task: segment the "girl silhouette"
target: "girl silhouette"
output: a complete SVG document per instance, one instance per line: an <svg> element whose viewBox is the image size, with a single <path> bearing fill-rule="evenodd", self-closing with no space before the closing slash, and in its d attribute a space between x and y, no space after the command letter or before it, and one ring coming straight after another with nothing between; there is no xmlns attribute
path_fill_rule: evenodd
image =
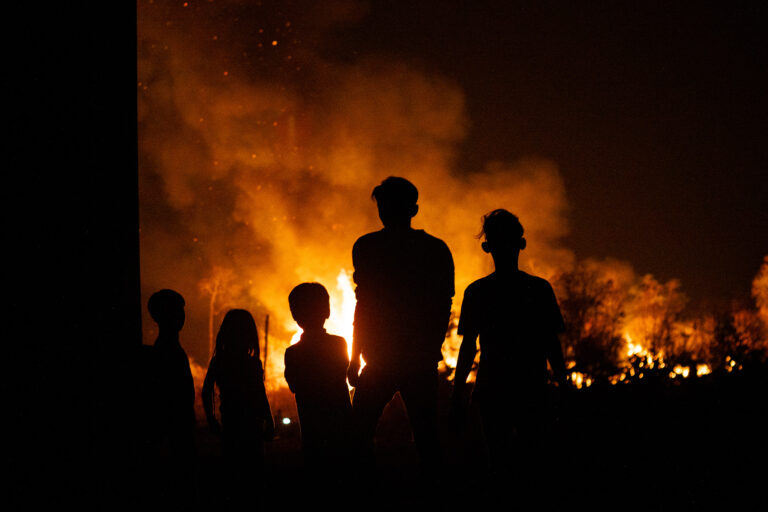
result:
<svg viewBox="0 0 768 512"><path fill-rule="evenodd" d="M222 438L222 452L230 474L230 483L234 492L233 498L240 501L242 492L247 488L253 493L253 483L260 481L258 474L263 465L263 455L264 441L272 438L274 434L274 424L264 385L257 329L252 315L246 310L234 309L227 312L217 335L215 349L204 382L202 392L203 403L209 427ZM214 411L214 384L218 386L220 395L219 422Z"/></svg>

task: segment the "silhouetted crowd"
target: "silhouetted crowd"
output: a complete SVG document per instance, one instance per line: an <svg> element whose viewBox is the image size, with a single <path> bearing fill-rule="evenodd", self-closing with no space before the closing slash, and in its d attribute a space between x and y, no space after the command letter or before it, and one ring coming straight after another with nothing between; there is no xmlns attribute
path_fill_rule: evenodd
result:
<svg viewBox="0 0 768 512"><path fill-rule="evenodd" d="M437 484L444 464L438 428L438 364L449 323L454 292L454 266L451 252L443 241L410 225L418 210L418 189L405 178L388 177L372 191L384 229L361 236L352 248L356 302L351 360L345 339L324 330L330 311L328 291L319 283L300 283L291 291L287 301L293 318L303 330L300 340L284 351L285 379L296 400L305 470L316 492L344 487L341 475L352 474L361 489L374 489L376 460L373 437L385 407L398 392L405 405L426 486ZM458 327L462 340L453 384L452 413L460 432L467 425L467 381L480 346L480 359L470 401L477 407L489 455L488 481L501 489L511 477L523 488L536 489L545 478L540 455L546 431L548 363L561 390L569 386L559 337L565 326L550 283L518 269L519 252L526 247L523 227L514 214L499 208L482 217L481 248L492 257L496 271L470 284L464 295ZM224 501L234 508L258 508L254 490L264 469L264 443L273 439L275 427L264 383L259 336L252 314L244 309L229 310L221 323L202 389L202 399L209 428L220 437L225 473ZM147 306L160 331L151 353L148 416L155 426L146 453L159 493L170 509L191 509L196 507L194 385L188 359L178 339L185 320L183 296L166 288L152 295ZM220 402L216 411L214 396L218 387Z"/></svg>

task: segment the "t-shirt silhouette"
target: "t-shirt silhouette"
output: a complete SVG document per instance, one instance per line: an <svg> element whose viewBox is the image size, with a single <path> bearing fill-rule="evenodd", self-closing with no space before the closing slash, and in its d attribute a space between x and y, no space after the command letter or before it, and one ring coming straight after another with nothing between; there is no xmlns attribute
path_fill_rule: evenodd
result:
<svg viewBox="0 0 768 512"><path fill-rule="evenodd" d="M488 393L524 387L545 385L547 380L547 358L558 333L564 331L564 322L551 285L544 279L519 271L514 274L503 276L495 272L470 284L465 291L457 334L478 333L481 353L474 395L478 397Z"/></svg>
<svg viewBox="0 0 768 512"><path fill-rule="evenodd" d="M220 410L222 425L231 433L250 432L252 436L257 436L262 432L264 420L269 420L271 414L264 387L262 363L258 357L244 357L231 360L215 354L210 363L208 372L212 375L220 391Z"/></svg>
<svg viewBox="0 0 768 512"><path fill-rule="evenodd" d="M323 332L313 334L303 333L299 342L285 350L285 378L291 391L295 394L302 435L302 442L306 445L323 444L327 442L342 439L346 434L349 425L351 410L349 391L346 382L346 373L349 362L346 343L344 338Z"/></svg>
<svg viewBox="0 0 768 512"><path fill-rule="evenodd" d="M354 280L356 284L355 336L360 345L363 358L369 364L381 363L398 365L413 362L435 363L443 358L440 349L444 340L454 288L454 267L451 253L443 241L420 230L393 231L387 228L359 237L353 248Z"/></svg>

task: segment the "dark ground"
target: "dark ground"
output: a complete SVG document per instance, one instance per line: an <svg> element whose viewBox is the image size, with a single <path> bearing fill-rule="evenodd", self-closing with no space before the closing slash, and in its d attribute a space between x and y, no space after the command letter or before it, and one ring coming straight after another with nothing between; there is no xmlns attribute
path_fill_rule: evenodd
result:
<svg viewBox="0 0 768 512"><path fill-rule="evenodd" d="M448 414L441 416L445 463L433 482L425 481L420 473L405 414L398 399L389 406L378 429L377 475L369 486L362 485L360 467L339 472L337 492L334 496L309 488L302 467L297 426L279 429L277 438L266 445L265 468L262 485L253 485L254 502L247 510L272 510L319 509L323 503L336 510L465 510L495 508L526 510L618 510L623 511L760 510L766 484L768 453L768 370L765 366L732 373L677 380L647 378L631 384L574 390L567 402L560 402L558 421L552 425L549 451L544 454L548 475L545 490L533 494L534 505L515 506L515 498L525 489L515 477L503 477L495 490L486 484L482 446L476 423L462 442ZM135 458L139 422L132 421L130 411L145 411L141 403L130 403L136 380L123 379L120 372L111 372L113 380L126 383L123 397L115 394L116 386L103 385L104 394L84 381L64 388L66 396L82 397L82 415L67 414L65 422L55 420L31 423L24 428L38 439L36 447L20 438L7 438L9 476L3 480L10 492L5 502L17 505L11 510L41 510L41 506L60 508L69 502L82 510L177 510L172 506L162 505L149 494L148 468ZM223 476L219 444L198 417L196 474L198 494L196 510L226 510L221 499ZM106 414L85 414L103 398ZM449 382L442 389L441 411L447 412ZM63 401L61 407L72 408L74 401ZM98 382L109 381L106 372Z"/></svg>
<svg viewBox="0 0 768 512"><path fill-rule="evenodd" d="M644 380L630 385L599 387L577 390L559 409L559 420L551 427L551 453L545 454L549 476L546 490L539 494L536 505L525 506L524 510L613 510L674 511L719 509L736 510L753 509L765 486L768 422L765 394L768 389L765 367L754 371L679 380ZM484 455L476 426L461 443L448 415L444 417L443 439L446 461L436 483L424 486L401 404L397 398L386 412L378 433L378 483L365 489L354 481L359 472L354 467L339 477L352 498L337 499L336 507L367 509L400 508L459 509L500 505L513 509L512 499L519 491L513 478L502 481L497 495L485 484ZM265 511L320 505L322 495L296 485L303 480L298 433L295 424L280 431L277 439L266 446ZM201 425L198 439L200 499L209 511L220 508L220 460L217 443Z"/></svg>

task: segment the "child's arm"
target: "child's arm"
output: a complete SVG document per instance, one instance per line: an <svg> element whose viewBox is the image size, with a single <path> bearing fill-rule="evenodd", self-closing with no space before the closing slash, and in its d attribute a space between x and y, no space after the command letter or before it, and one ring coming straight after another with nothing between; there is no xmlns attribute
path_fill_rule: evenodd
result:
<svg viewBox="0 0 768 512"><path fill-rule="evenodd" d="M274 436L275 429L274 422L266 392L263 379L259 378L257 382L258 389L257 390L259 403L258 408L259 408L258 415L260 417L264 420L264 430L263 432L265 440L271 440Z"/></svg>
<svg viewBox="0 0 768 512"><path fill-rule="evenodd" d="M202 398L204 409L209 427L216 433L219 433L221 429L220 425L215 416L213 407L215 376L215 359L212 358L207 372L204 381L202 389Z"/></svg>
<svg viewBox="0 0 768 512"><path fill-rule="evenodd" d="M288 385L289 389L292 393L296 393L296 387L295 383L296 379L295 372L295 365L293 361L292 352L290 346L286 351L284 357L284 377Z"/></svg>

